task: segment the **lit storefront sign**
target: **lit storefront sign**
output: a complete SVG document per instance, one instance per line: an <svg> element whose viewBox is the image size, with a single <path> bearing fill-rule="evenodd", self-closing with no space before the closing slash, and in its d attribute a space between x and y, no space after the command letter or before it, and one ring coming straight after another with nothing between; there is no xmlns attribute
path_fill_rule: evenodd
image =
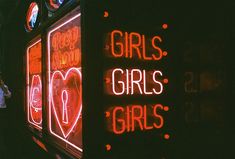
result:
<svg viewBox="0 0 235 159"><path fill-rule="evenodd" d="M36 2L32 2L29 7L27 13L26 18L26 22L25 26L27 31L31 31L36 27L39 15L39 8L37 3Z"/></svg>
<svg viewBox="0 0 235 159"><path fill-rule="evenodd" d="M53 11L59 8L64 2L64 0L46 0L46 2L48 9Z"/></svg>
<svg viewBox="0 0 235 159"><path fill-rule="evenodd" d="M42 82L41 77L42 79L41 63L41 59L42 55L41 50L41 40L38 40L38 41L34 43L27 48L27 114L28 122L34 126L39 129L42 129Z"/></svg>
<svg viewBox="0 0 235 159"><path fill-rule="evenodd" d="M72 17L67 19L61 23L52 28L48 33L48 65L49 75L48 73L49 81L48 91L49 99L49 129L51 134L61 141L69 145L82 153L82 84L81 61L81 38L80 17L81 13L77 13Z"/></svg>
<svg viewBox="0 0 235 159"><path fill-rule="evenodd" d="M151 37L147 37L146 35L135 32L126 32L119 30L113 30L107 34L105 44L104 52L106 56L113 61L118 60L120 65L119 67L112 66L105 71L104 76L104 88L105 94L109 95L112 98L117 98L120 100L114 105L110 104L106 106L107 108L105 113L107 126L107 130L117 135L137 131L145 131L157 129L162 129L165 125L165 115L169 112L169 107L157 97L167 94L165 90L168 86L168 79L161 67L153 67L154 66L153 62L157 63L164 60L168 53L160 47L162 43L164 43L163 39L160 35L155 35ZM145 100L145 103L137 98L142 96L149 97L155 97L155 100ZM143 62L148 65L142 65L134 64L134 61ZM136 102L132 102L128 98L132 98ZM125 103L120 99L125 97ZM132 65L128 65L128 62L132 62ZM123 60L123 64L119 61ZM151 62L151 64L147 64L147 62Z"/></svg>

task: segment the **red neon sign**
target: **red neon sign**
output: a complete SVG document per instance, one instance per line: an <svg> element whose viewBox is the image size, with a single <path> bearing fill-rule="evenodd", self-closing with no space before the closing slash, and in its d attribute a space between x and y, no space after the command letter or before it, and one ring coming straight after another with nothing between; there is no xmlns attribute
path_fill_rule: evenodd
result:
<svg viewBox="0 0 235 159"><path fill-rule="evenodd" d="M57 123L58 123L64 138L68 138L67 137L71 132L74 128L77 123L79 118L80 118L82 107L82 94L81 80L82 82L81 75L81 70L76 68L71 68L66 72L64 76L61 71L57 71L53 72L51 79L51 91L50 89L51 95L52 109L55 115Z"/></svg>
<svg viewBox="0 0 235 159"><path fill-rule="evenodd" d="M104 87L105 93L114 97L117 96L125 96L125 100L129 100L127 96L132 96L132 98L142 96L159 96L165 93L165 88L169 81L161 70L155 69L147 70L137 66L126 67L126 63L120 68L115 66L107 70L104 75L105 82ZM108 131L118 135L125 133L133 132L137 130L144 131L149 130L160 129L164 127L165 120L164 117L164 112L169 111L169 107L161 104L149 104L149 102L154 103L153 101L146 101L145 105L140 99L136 99L135 104L125 105L120 99L120 104L117 106L111 105L107 111L105 112ZM155 61L157 62L167 56L168 52L162 49L163 38L159 35L156 35L149 38L146 35L135 32L126 32L119 30L112 30L107 36L104 50L107 56L116 59L125 58L125 61L130 60ZM137 104L139 100L141 104ZM148 66L144 67L148 69Z"/></svg>
<svg viewBox="0 0 235 159"><path fill-rule="evenodd" d="M42 91L41 72L41 40L38 40L38 41L31 45L27 48L27 112L28 122L33 125L38 129L42 129Z"/></svg>
<svg viewBox="0 0 235 159"><path fill-rule="evenodd" d="M81 44L80 21L80 14L78 14L73 17L49 31L48 36L48 48L49 86L48 92L49 96L49 129L51 134L60 140L68 144L74 148L82 152L82 85L81 62Z"/></svg>
<svg viewBox="0 0 235 159"><path fill-rule="evenodd" d="M107 38L106 47L106 54L110 57L118 58L137 59L148 61L157 61L162 59L163 57L167 55L167 52L163 50L160 46L163 41L161 37L157 35L152 37L150 41L150 43L147 39L146 35L135 32L130 32L130 33L118 30L113 30L109 35Z"/></svg>
<svg viewBox="0 0 235 159"><path fill-rule="evenodd" d="M169 108L160 104L155 104L153 105L136 105L120 106L116 106L109 108L106 112L106 116L109 128L107 129L112 132L116 134L122 134L126 132L133 132L137 130L142 130L142 131L146 130L159 129L163 127L164 125L164 120L163 115L164 111L168 111Z"/></svg>

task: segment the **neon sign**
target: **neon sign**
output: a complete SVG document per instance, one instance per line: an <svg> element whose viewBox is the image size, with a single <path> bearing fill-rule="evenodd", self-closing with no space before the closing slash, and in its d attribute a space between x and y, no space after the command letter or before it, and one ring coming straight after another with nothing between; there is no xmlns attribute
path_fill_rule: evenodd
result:
<svg viewBox="0 0 235 159"><path fill-rule="evenodd" d="M107 47L106 52L109 57L120 58L134 59L138 59L148 61L156 61L160 60L165 56L167 56L167 52L163 50L160 46L163 41L161 37L157 35L152 37L150 41L151 42L147 42L150 40L146 40L146 35L135 32L129 32L131 33L121 31L119 30L113 30L110 34L110 35L107 39Z"/></svg>
<svg viewBox="0 0 235 159"><path fill-rule="evenodd" d="M166 83L166 79L163 79L163 75L161 71L157 70L152 71L148 71L139 69L126 69L116 68L114 69L108 70L106 74L106 77L112 77L107 79L112 82L110 82L106 83L106 90L108 94L117 95L132 95L136 94L147 95L158 95L162 93L163 91L164 85L162 84Z"/></svg>
<svg viewBox="0 0 235 159"><path fill-rule="evenodd" d="M27 114L28 122L34 126L39 129L42 129L42 91L41 72L41 40L38 40L38 41L34 43L27 48Z"/></svg>
<svg viewBox="0 0 235 159"><path fill-rule="evenodd" d="M32 2L29 7L27 12L26 21L26 29L27 31L31 31L35 28L38 17L39 12L39 8L37 3L36 2Z"/></svg>
<svg viewBox="0 0 235 159"><path fill-rule="evenodd" d="M50 89L51 95L52 109L56 118L56 120L59 126L64 138L68 138L67 137L71 132L74 128L77 123L79 118L80 118L82 107L82 101L81 78L81 70L76 68L71 68L66 72L64 76L61 71L57 71L53 72L51 79L51 91Z"/></svg>
<svg viewBox="0 0 235 159"><path fill-rule="evenodd" d="M49 86L48 92L49 96L49 127L50 133L58 139L78 150L82 153L82 84L81 61L81 44L80 13L61 23L48 32L48 48Z"/></svg>
<svg viewBox="0 0 235 159"><path fill-rule="evenodd" d="M54 10L58 9L62 4L63 4L64 0L47 0L47 4L49 9Z"/></svg>
<svg viewBox="0 0 235 159"><path fill-rule="evenodd" d="M160 129L164 126L164 122L163 113L169 110L168 106L164 106L160 104L155 104L153 105L136 105L120 106L116 106L109 108L110 109L106 111L106 116L109 127L109 131L113 132L116 134L122 134L126 132L133 132L138 129L143 131L144 130Z"/></svg>
<svg viewBox="0 0 235 159"><path fill-rule="evenodd" d="M112 98L118 97L118 99L125 97L125 101L129 97L136 98L134 97L147 96L145 97L156 96L154 97L165 95L165 89L168 85L169 80L168 79L159 67L159 69L147 69L141 66L135 65L127 68L126 64L121 67L116 67L114 66L106 70L104 76L104 90L107 95L112 95ZM136 99L134 103L125 104L119 99L119 104L111 105L105 111L106 116L105 118L108 131L113 133L119 135L136 131L145 131L150 130L161 129L165 126L165 121L164 117L165 113L169 111L169 107L160 103L156 104L149 104L147 99L145 104L140 100ZM155 35L151 37L147 37L146 35L135 32L127 32L119 30L113 30L107 34L104 50L107 57L114 59L123 59L126 61L130 60L149 61L157 62L164 59L168 53L161 47L164 42L163 39L160 35ZM155 101L148 101L154 103Z"/></svg>

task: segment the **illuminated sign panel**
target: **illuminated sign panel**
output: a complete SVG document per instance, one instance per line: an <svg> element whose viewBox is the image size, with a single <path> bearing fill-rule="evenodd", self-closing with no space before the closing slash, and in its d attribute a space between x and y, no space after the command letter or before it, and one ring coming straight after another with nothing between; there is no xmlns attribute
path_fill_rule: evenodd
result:
<svg viewBox="0 0 235 159"><path fill-rule="evenodd" d="M25 26L27 31L32 31L35 27L37 24L39 12L39 8L37 3L36 2L32 2L29 7L27 13L26 19L26 23Z"/></svg>
<svg viewBox="0 0 235 159"><path fill-rule="evenodd" d="M164 116L163 118L164 110L166 113L169 109L169 107L168 106L164 106L160 104L150 104L146 105L136 105L118 106L110 107L106 112L106 116L108 119L108 129L109 131L114 133L115 134L121 134L129 132L134 132L135 130L139 130L143 131L146 130L159 129L163 127L164 123Z"/></svg>
<svg viewBox="0 0 235 159"><path fill-rule="evenodd" d="M27 48L27 114L28 122L38 129L42 129L42 81L41 60L42 55L41 50L41 40L38 40L38 41L34 43Z"/></svg>
<svg viewBox="0 0 235 159"><path fill-rule="evenodd" d="M76 151L82 152L82 84L81 61L81 38L80 17L81 13L75 12L77 13L63 19L49 31L48 36L48 63L49 75L48 73L49 81L48 91L49 97L49 111L48 115L49 119L49 129L51 134L57 139L56 142L62 145L66 144L68 146L63 146L63 148L69 146Z"/></svg>
<svg viewBox="0 0 235 159"><path fill-rule="evenodd" d="M49 9L53 11L59 8L64 2L64 0L46 0L46 5L47 3L48 9Z"/></svg>
<svg viewBox="0 0 235 159"><path fill-rule="evenodd" d="M107 34L104 51L106 56L113 61L118 60L120 66L116 67L114 65L106 70L104 76L104 82L105 80L104 89L105 93L113 98L117 97L119 99L123 97L126 101L119 100L116 105L106 106L108 107L105 113L107 126L107 130L117 135L119 135L136 131L146 131L163 128L165 125L165 115L168 111L169 107L164 105L157 97L168 94L165 90L168 85L168 79L161 67L148 67L154 63L152 63L145 66L132 63L128 66L128 61L155 62L166 60L167 52L161 48L161 44L164 43L163 38L158 35L154 35L151 37L146 36L145 34L141 34L137 32L129 32L118 30L113 30ZM145 104L139 97L143 97L156 97L155 101L147 99ZM133 103L128 98L135 99ZM123 60L123 64L119 61Z"/></svg>

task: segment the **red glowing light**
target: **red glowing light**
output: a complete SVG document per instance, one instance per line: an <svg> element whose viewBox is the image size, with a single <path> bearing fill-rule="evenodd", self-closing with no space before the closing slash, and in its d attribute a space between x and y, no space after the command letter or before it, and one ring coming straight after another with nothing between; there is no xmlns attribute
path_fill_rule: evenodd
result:
<svg viewBox="0 0 235 159"><path fill-rule="evenodd" d="M171 139L170 138L170 135L168 134L164 134L164 138L167 140Z"/></svg>
<svg viewBox="0 0 235 159"><path fill-rule="evenodd" d="M46 2L47 5L45 6L47 6L49 10L54 11L56 11L59 7L60 9L60 7L64 2L64 0L46 0L47 4Z"/></svg>
<svg viewBox="0 0 235 159"><path fill-rule="evenodd" d="M47 152L48 152L47 148L46 148L45 144L44 144L39 140L33 136L32 138L34 142L44 150Z"/></svg>
<svg viewBox="0 0 235 159"><path fill-rule="evenodd" d="M80 62L81 52L80 48L75 48L75 47L79 41L77 41L81 38L79 37L80 33L80 29L78 26L74 26L73 28L68 29L65 31L58 31L54 34L52 36L52 45L53 53L51 61L52 60L51 65L52 63L52 70L56 70L64 68L69 68L78 65Z"/></svg>
<svg viewBox="0 0 235 159"><path fill-rule="evenodd" d="M108 11L104 11L104 16L106 19L109 15L109 12Z"/></svg>
<svg viewBox="0 0 235 159"><path fill-rule="evenodd" d="M169 111L169 107L168 106L164 106L164 111Z"/></svg>
<svg viewBox="0 0 235 159"><path fill-rule="evenodd" d="M34 128L42 129L42 91L41 72L41 40L38 40L27 48L27 72L26 70L27 78L27 116L28 122L34 126L36 127Z"/></svg>
<svg viewBox="0 0 235 159"><path fill-rule="evenodd" d="M108 117L110 117L110 112L105 112L105 116Z"/></svg>
<svg viewBox="0 0 235 159"><path fill-rule="evenodd" d="M167 29L168 27L168 25L167 24L163 24L162 27L163 29Z"/></svg>
<svg viewBox="0 0 235 159"><path fill-rule="evenodd" d="M112 147L111 146L110 144L106 144L106 150L109 151L110 151Z"/></svg>
<svg viewBox="0 0 235 159"><path fill-rule="evenodd" d="M111 33L108 38L109 40L106 46L110 46L111 47L107 47L108 53L108 55L113 57L116 58L120 58L137 59L149 61L150 60L161 60L163 56L163 52L161 48L159 46L160 43L162 43L162 38L159 36L155 36L151 39L151 43L150 43L146 40L146 36L136 32L130 32L132 33L125 32L118 30L113 30ZM151 51L149 52L148 53L146 47L150 47Z"/></svg>
<svg viewBox="0 0 235 159"><path fill-rule="evenodd" d="M70 68L66 73L64 76L61 72L62 71L56 71L52 74L50 87L52 107L53 112L56 118L58 124L65 139L69 135L76 125L81 114L82 106L82 98L81 79L82 81L80 69L74 68ZM70 110L68 110L68 105L70 108ZM54 87L57 86L60 85L59 87Z"/></svg>
<svg viewBox="0 0 235 159"><path fill-rule="evenodd" d="M163 56L167 56L168 52L164 51L163 52Z"/></svg>
<svg viewBox="0 0 235 159"><path fill-rule="evenodd" d="M116 134L122 134L126 132L133 132L137 130L141 130L142 131L147 130L158 129L162 128L164 124L164 120L162 115L161 114L161 113L164 108L161 104L156 104L152 106L142 105L129 105L124 107L120 106L116 106L109 109L108 111L111 115L109 116L112 118L108 118L109 131L110 131Z"/></svg>
<svg viewBox="0 0 235 159"><path fill-rule="evenodd" d="M168 79L164 79L163 82L163 83L167 84L169 82Z"/></svg>
<svg viewBox="0 0 235 159"><path fill-rule="evenodd" d="M33 75L30 90L30 98L29 102L30 104L29 110L30 108L30 115L33 122L38 125L41 125L42 121L42 88L41 77L38 75Z"/></svg>
<svg viewBox="0 0 235 159"><path fill-rule="evenodd" d="M48 76L49 80L49 108L49 127L50 133L59 139L65 142L76 149L82 152L82 86L81 61L81 43L80 20L80 13L73 17L49 31L48 36L48 60L49 72Z"/></svg>

